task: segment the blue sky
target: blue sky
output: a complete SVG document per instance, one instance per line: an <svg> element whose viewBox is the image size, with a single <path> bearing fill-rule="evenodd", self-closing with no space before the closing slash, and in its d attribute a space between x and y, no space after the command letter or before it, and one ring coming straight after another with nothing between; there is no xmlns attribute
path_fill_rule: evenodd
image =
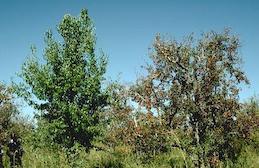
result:
<svg viewBox="0 0 259 168"><path fill-rule="evenodd" d="M44 48L43 38L45 32L49 29L56 30L56 27L64 14L79 15L81 8L87 8L96 28L97 40L97 48L102 50L109 56L109 63L107 76L113 79L117 79L119 72L122 82L133 82L142 71L141 67L148 59L148 48L151 47L153 39L157 33L168 35L178 40L187 35L193 32L197 35L210 30L221 31L226 27L232 28L232 32L240 36L242 44L241 52L244 62L243 68L246 72L251 82L250 87L245 87L239 96L243 100L259 92L259 19L259 1L255 0L169 0L61 0L43 0L39 1L31 0L8 0L0 2L0 80L9 83L12 76L15 80L15 73L19 71L23 62L30 53L30 45L36 45L38 52L38 56L41 56Z"/></svg>

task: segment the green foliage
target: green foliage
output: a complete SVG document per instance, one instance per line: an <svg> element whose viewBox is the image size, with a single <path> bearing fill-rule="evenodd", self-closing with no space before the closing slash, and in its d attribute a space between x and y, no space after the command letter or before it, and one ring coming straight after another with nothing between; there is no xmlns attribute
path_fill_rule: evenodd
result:
<svg viewBox="0 0 259 168"><path fill-rule="evenodd" d="M73 146L76 141L86 147L90 147L92 139L100 132L98 125L101 110L107 103L107 96L102 90L101 85L103 80L103 76L106 70L106 58L103 56L97 57L95 53L95 38L92 23L86 10L82 10L80 17L73 17L69 15L65 15L58 27L58 31L64 42L58 42L54 40L51 32L47 32L45 38L46 46L44 56L44 61L40 61L34 56L26 61L23 66L20 76L24 81L16 86L17 94L22 97L31 105L36 109L40 111L38 115L38 121L44 123L39 125L45 129L48 133L48 137L55 142L69 147ZM33 55L36 55L33 49Z"/></svg>

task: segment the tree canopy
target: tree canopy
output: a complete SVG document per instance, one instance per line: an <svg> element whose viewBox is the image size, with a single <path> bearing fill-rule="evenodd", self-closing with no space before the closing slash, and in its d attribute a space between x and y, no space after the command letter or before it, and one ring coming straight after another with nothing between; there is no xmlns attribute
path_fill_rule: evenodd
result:
<svg viewBox="0 0 259 168"><path fill-rule="evenodd" d="M70 146L77 142L87 147L91 146L91 140L98 134L99 114L102 107L106 105L107 94L102 91L102 86L103 76L106 70L107 58L103 55L98 57L95 52L95 39L94 28L86 10L83 9L79 17L74 17L66 14L58 27L58 32L64 41L60 42L56 41L50 31L46 33L45 37L46 47L44 51L44 62L36 58L34 49L32 53L34 55L24 63L20 76L24 81L17 86L18 94L24 98L31 105L36 109L40 111L39 115L39 119L47 122L50 137L56 142Z"/></svg>

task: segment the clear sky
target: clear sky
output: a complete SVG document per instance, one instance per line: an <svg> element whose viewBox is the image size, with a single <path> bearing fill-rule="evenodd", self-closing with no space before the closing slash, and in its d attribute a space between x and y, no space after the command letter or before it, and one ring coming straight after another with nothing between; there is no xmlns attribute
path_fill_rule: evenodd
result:
<svg viewBox="0 0 259 168"><path fill-rule="evenodd" d="M56 27L62 18L64 14L79 15L81 8L87 8L96 28L97 40L97 46L103 50L109 57L109 63L107 76L115 80L120 72L121 82L134 82L141 70L140 65L143 65L148 59L148 49L151 45L156 34L159 33L173 37L179 40L183 37L193 32L196 36L204 32L212 30L221 31L226 27L232 28L232 32L240 36L242 44L241 52L243 57L245 70L251 82L251 86L243 89L240 96L242 100L259 93L259 0L151 0L40 0L1 0L0 5L0 80L9 83L12 76L15 80L15 73L19 71L23 62L30 53L30 46L34 44L37 48L40 57L44 48L43 38L45 33L49 28L56 32Z"/></svg>

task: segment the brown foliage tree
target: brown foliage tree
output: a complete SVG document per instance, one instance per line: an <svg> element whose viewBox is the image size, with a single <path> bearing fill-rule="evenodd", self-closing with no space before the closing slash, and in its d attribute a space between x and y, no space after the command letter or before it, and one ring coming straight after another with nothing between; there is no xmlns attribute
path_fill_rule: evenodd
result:
<svg viewBox="0 0 259 168"><path fill-rule="evenodd" d="M174 130L179 129L187 133L191 136L192 142L185 145L186 151L191 152L197 162L197 167L205 166L212 162L215 164L215 160L224 160L228 158L235 158L237 150L235 144L233 144L233 139L239 138L237 115L241 108L238 98L239 89L239 84L244 83L249 83L244 73L240 68L241 60L239 53L239 39L235 36L231 35L228 30L221 33L211 32L204 34L201 39L196 41L190 36L180 43L172 40L167 40L157 36L154 43L154 49L151 55L153 64L147 66L148 75L140 80L132 89L133 100L142 106L146 108L147 112L154 113L159 119L161 124L166 125L168 129Z"/></svg>

